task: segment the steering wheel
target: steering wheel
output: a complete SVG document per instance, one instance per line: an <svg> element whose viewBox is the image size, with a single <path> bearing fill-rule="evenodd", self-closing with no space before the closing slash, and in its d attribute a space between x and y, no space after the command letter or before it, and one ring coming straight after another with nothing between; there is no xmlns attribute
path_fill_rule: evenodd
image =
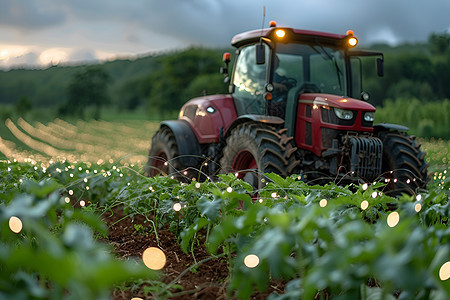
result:
<svg viewBox="0 0 450 300"><path fill-rule="evenodd" d="M283 83L286 87L288 90L296 86L297 84L297 80L295 78L291 78L290 77L286 78L283 82Z"/></svg>
<svg viewBox="0 0 450 300"><path fill-rule="evenodd" d="M304 82L300 88L299 90L300 94L305 93L320 93L321 91L319 87L315 84L310 82Z"/></svg>

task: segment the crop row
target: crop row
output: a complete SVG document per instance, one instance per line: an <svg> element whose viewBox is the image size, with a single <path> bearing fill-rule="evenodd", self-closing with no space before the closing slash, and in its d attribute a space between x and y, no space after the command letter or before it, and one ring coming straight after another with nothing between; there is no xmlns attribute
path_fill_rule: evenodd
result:
<svg viewBox="0 0 450 300"><path fill-rule="evenodd" d="M158 125L151 122L135 122L131 121L117 122L93 121L79 121L74 125L62 120L57 119L47 124L37 122L33 125L20 118L15 122L6 119L5 125L18 142L25 145L26 149L21 149L12 141L0 138L0 150L6 157L20 161L38 161L42 162L51 160L86 161L96 162L101 161L115 161L122 158L129 163L145 163L151 137L156 130Z"/></svg>
<svg viewBox="0 0 450 300"><path fill-rule="evenodd" d="M357 186L340 187L333 184L322 186L309 186L295 176L282 178L274 174L265 174L266 187L256 192L246 183L236 178L235 174L221 175L219 181L180 183L167 177L146 178L132 168L118 165L56 162L44 168L35 164L6 161L0 163L2 198L0 208L2 226L0 259L7 272L2 272L2 285L9 287L10 296L19 291L13 289L25 278L32 286L41 284L39 289L44 296L50 293L44 286L57 286L60 293L68 292L79 297L84 290L95 291L110 286L118 280L131 280L131 275L149 279L153 274L118 264L111 268L126 275L106 279L97 288L88 283L88 279L100 280L100 274L87 275L91 269L83 265L79 267L81 273L74 274L71 268L80 263L80 256L106 274L111 260L100 259L103 248L92 239L92 233L73 225L80 221L92 226L101 234L104 230L93 217L120 205L129 218L138 215L151 216L151 232L165 226L174 232L182 249L194 255L196 247L202 242L212 257L225 257L230 269L228 292L230 297L247 298L256 290L265 291L272 279L279 279L286 283L284 294L271 294L270 299L308 299L333 296L348 299L393 299L394 295L402 299L447 299L450 295L450 231L448 227L450 179L432 180L428 191L414 196L405 196L395 199L384 195L382 183L368 183ZM5 223L14 216L23 221L24 229L20 235L13 234ZM170 287L157 283L150 293L154 297L170 297ZM57 271L50 272L48 263L61 263L56 257L64 258ZM41 251L42 262L35 262L32 248ZM20 257L14 256L18 248L23 249ZM39 278L49 280L43 286ZM31 294L33 289L22 289Z"/></svg>

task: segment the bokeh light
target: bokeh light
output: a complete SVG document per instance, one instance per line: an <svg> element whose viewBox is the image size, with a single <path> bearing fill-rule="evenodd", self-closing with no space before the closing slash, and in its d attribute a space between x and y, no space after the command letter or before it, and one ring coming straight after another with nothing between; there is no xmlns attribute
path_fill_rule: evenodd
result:
<svg viewBox="0 0 450 300"><path fill-rule="evenodd" d="M421 210L422 206L420 203L416 203L414 208L416 212L419 212Z"/></svg>
<svg viewBox="0 0 450 300"><path fill-rule="evenodd" d="M9 226L12 232L13 231L15 233L19 233L22 229L23 227L22 222L18 217L12 216L9 220Z"/></svg>
<svg viewBox="0 0 450 300"><path fill-rule="evenodd" d="M325 199L321 199L319 203L320 207L325 207L327 204L327 200Z"/></svg>
<svg viewBox="0 0 450 300"><path fill-rule="evenodd" d="M166 262L166 256L162 250L158 248L154 247L149 247L144 251L143 256L143 261L146 266L150 269L155 270L159 270L163 268L165 266Z"/></svg>
<svg viewBox="0 0 450 300"><path fill-rule="evenodd" d="M249 268L255 268L259 263L259 257L257 255L253 254L248 254L244 259L244 264Z"/></svg>
<svg viewBox="0 0 450 300"><path fill-rule="evenodd" d="M450 261L448 261L442 265L439 271L439 278L443 281L448 280L450 277Z"/></svg>
<svg viewBox="0 0 450 300"><path fill-rule="evenodd" d="M178 202L174 204L173 207L174 211L176 211L176 212L180 211L182 207L180 203L179 204Z"/></svg>
<svg viewBox="0 0 450 300"><path fill-rule="evenodd" d="M366 200L365 200L363 201L362 201L361 205L361 209L366 210L368 208L369 204L370 203Z"/></svg>
<svg viewBox="0 0 450 300"><path fill-rule="evenodd" d="M399 223L400 217L398 213L399 212L393 212L389 214L387 218L387 223L389 227L394 227Z"/></svg>

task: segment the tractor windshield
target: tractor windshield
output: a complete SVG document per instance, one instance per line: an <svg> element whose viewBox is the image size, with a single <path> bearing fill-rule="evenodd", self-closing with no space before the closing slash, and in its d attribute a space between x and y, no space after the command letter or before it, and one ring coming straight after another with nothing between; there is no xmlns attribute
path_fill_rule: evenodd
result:
<svg viewBox="0 0 450 300"><path fill-rule="evenodd" d="M276 48L276 57L280 62L274 66L274 82L279 78L283 78L292 82L296 82L295 89L304 92L326 93L340 95L346 95L345 68L345 62L343 50L317 45L296 44L292 43L290 44L278 44Z"/></svg>
<svg viewBox="0 0 450 300"><path fill-rule="evenodd" d="M241 48L235 66L232 83L234 101L238 115L251 114L256 114L260 115L267 114L284 118L287 99L293 99L298 93L325 93L339 95L346 95L347 88L346 83L344 50L328 47L317 44L313 45L293 43L284 44L280 43L275 46L275 53L264 43L265 62L259 65L256 61L256 48L255 44ZM267 102L265 98L267 83L272 84L272 99Z"/></svg>

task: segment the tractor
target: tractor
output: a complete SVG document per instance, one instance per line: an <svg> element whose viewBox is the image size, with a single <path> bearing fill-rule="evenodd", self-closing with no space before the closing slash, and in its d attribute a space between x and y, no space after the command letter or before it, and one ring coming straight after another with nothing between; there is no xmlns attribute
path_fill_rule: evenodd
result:
<svg viewBox="0 0 450 300"><path fill-rule="evenodd" d="M181 109L177 120L162 121L152 140L146 172L150 176L169 175L178 180L202 180L199 178L211 178L220 173L233 173L256 188L262 187L267 180L263 174L273 172L285 177L294 174L308 182L321 184L332 181L342 184L381 181L385 183L385 191L397 195L402 193L413 194L419 189L425 188L428 178L425 154L414 137L407 134L408 127L389 123L374 124L375 107L368 103L368 94L363 91L362 57L374 57L377 75L383 76L384 53L356 49L357 40L352 31L342 34L336 34L282 27L278 27L275 22L271 22L269 27L242 33L234 36L231 43L237 50L233 69L228 68L232 57L228 52L223 55L224 65L221 69L229 86L229 94L205 96L189 100Z"/></svg>

